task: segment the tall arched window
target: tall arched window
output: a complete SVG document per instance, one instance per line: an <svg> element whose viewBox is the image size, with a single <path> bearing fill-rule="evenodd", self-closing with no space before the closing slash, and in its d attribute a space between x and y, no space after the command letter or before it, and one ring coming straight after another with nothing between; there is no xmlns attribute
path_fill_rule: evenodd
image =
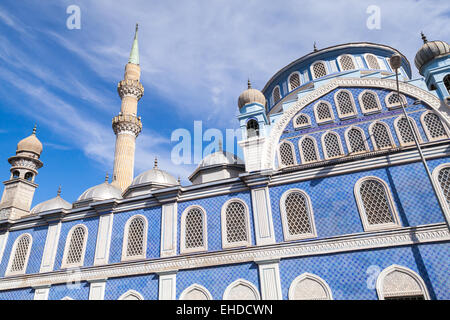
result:
<svg viewBox="0 0 450 320"><path fill-rule="evenodd" d="M447 90L447 93L450 94L450 74L449 74L445 76L443 80L445 86Z"/></svg>
<svg viewBox="0 0 450 320"><path fill-rule="evenodd" d="M367 54L365 57L367 64L369 68L369 69L373 69L377 70L381 69L378 61L377 57L371 54Z"/></svg>
<svg viewBox="0 0 450 320"><path fill-rule="evenodd" d="M439 118L439 116L432 112L425 112L421 117L422 124L425 132L429 141L433 141L437 140L446 139L449 137L448 132Z"/></svg>
<svg viewBox="0 0 450 320"><path fill-rule="evenodd" d="M325 159L329 159L341 156L343 155L343 152L341 143L340 138L338 134L334 132L329 132L325 134L324 134L322 138L322 144L324 149Z"/></svg>
<svg viewBox="0 0 450 320"><path fill-rule="evenodd" d="M273 89L272 95L273 99L273 103L276 104L281 98L280 88L281 87L277 86Z"/></svg>
<svg viewBox="0 0 450 320"><path fill-rule="evenodd" d="M437 182L440 187L440 195L444 201L448 204L447 209L448 211L450 208L450 164L447 163L439 166L434 170L433 174L434 178Z"/></svg>
<svg viewBox="0 0 450 320"><path fill-rule="evenodd" d="M206 288L201 285L197 284L193 284L184 290L183 291L180 295L180 300L212 300L212 297L210 293Z"/></svg>
<svg viewBox="0 0 450 320"><path fill-rule="evenodd" d="M292 143L288 141L283 141L279 146L279 153L278 151L279 157L279 163L281 167L285 167L290 166L298 164L297 163L295 155L294 147Z"/></svg>
<svg viewBox="0 0 450 320"><path fill-rule="evenodd" d="M318 151L316 140L314 138L307 136L308 137L303 137L299 142L301 161L304 164L314 162L319 160L319 156Z"/></svg>
<svg viewBox="0 0 450 320"><path fill-rule="evenodd" d="M365 90L358 97L362 112L365 114L372 113L376 112L381 110L381 105L377 94L376 93L371 91Z"/></svg>
<svg viewBox="0 0 450 320"><path fill-rule="evenodd" d="M292 74L291 75L289 78L289 91L291 91L299 87L300 85L300 77L298 72L296 72Z"/></svg>
<svg viewBox="0 0 450 320"><path fill-rule="evenodd" d="M356 69L355 64L353 60L352 56L348 55L343 55L338 58L338 60L339 64L342 71L344 71Z"/></svg>
<svg viewBox="0 0 450 320"><path fill-rule="evenodd" d="M284 238L287 241L315 237L316 233L313 217L313 212L310 198L304 191L297 189L291 189L283 194L280 200L280 210L282 219Z"/></svg>
<svg viewBox="0 0 450 320"><path fill-rule="evenodd" d="M369 132L370 132L373 144L376 150L386 149L390 148L395 147L389 127L383 122L374 122L369 128Z"/></svg>
<svg viewBox="0 0 450 320"><path fill-rule="evenodd" d="M18 237L14 243L11 253L7 269L5 276L21 274L25 274L31 249L32 243L32 238L30 234L24 234Z"/></svg>
<svg viewBox="0 0 450 320"><path fill-rule="evenodd" d="M387 95L386 94L385 100L386 106L391 109L401 107L401 104L406 105L406 99L402 94L398 95L396 92L392 92Z"/></svg>
<svg viewBox="0 0 450 320"><path fill-rule="evenodd" d="M338 114L340 118L344 118L349 117L356 115L356 110L354 101L353 96L348 90L339 90L335 95L334 97L337 108Z"/></svg>
<svg viewBox="0 0 450 320"><path fill-rule="evenodd" d="M312 74L314 79L316 79L324 76L328 74L327 69L325 62L321 61L317 61L319 62L315 62L311 67Z"/></svg>
<svg viewBox="0 0 450 320"><path fill-rule="evenodd" d="M12 175L14 180L15 179L16 179L20 177L20 172L16 170L14 171L13 171Z"/></svg>
<svg viewBox="0 0 450 320"><path fill-rule="evenodd" d="M396 119L395 123L394 124L400 144L403 146L414 145L415 143L413 132L410 129L407 119L403 116L401 117ZM420 143L420 136L415 122L413 118L408 117L411 124L416 135Z"/></svg>
<svg viewBox="0 0 450 320"><path fill-rule="evenodd" d="M311 122L310 117L306 114L299 114L294 118L293 123L294 128L303 128L311 126Z"/></svg>
<svg viewBox="0 0 450 320"><path fill-rule="evenodd" d="M250 246L250 239L249 218L247 205L241 199L233 199L228 201L223 205L221 214L222 230L222 244L223 248L226 248L242 246Z"/></svg>
<svg viewBox="0 0 450 320"><path fill-rule="evenodd" d="M327 123L333 121L334 117L331 109L331 105L328 102L324 101L319 101L314 107L314 111L316 119L316 122L320 124L323 123Z"/></svg>
<svg viewBox="0 0 450 320"><path fill-rule="evenodd" d="M355 186L355 194L361 218L365 231L371 231L375 230L395 228L400 226L398 217L392 198L391 194L385 182L377 177L365 177L358 181Z"/></svg>
<svg viewBox="0 0 450 320"><path fill-rule="evenodd" d="M259 136L259 126L258 122L254 119L250 119L247 123L247 138L250 138Z"/></svg>
<svg viewBox="0 0 450 320"><path fill-rule="evenodd" d="M125 226L122 251L122 260L129 260L134 259L145 258L146 254L147 240L147 221L145 217L140 215L130 217Z"/></svg>
<svg viewBox="0 0 450 320"><path fill-rule="evenodd" d="M348 148L350 152L355 154L358 153L365 152L369 150L364 132L363 130L357 127L350 127L346 132L346 139Z"/></svg>
<svg viewBox="0 0 450 320"><path fill-rule="evenodd" d="M61 268L75 267L83 265L86 247L88 229L83 225L76 225L69 231L66 243L63 258L63 262Z"/></svg>
<svg viewBox="0 0 450 320"><path fill-rule="evenodd" d="M293 280L289 289L288 295L290 300L332 300L332 295L331 290L327 283L321 278L315 275L308 273L304 273Z"/></svg>
<svg viewBox="0 0 450 320"><path fill-rule="evenodd" d="M201 251L207 251L207 245L206 214L202 207L196 206L191 206L185 210L182 216L181 225L181 242L180 249L181 253L185 253Z"/></svg>

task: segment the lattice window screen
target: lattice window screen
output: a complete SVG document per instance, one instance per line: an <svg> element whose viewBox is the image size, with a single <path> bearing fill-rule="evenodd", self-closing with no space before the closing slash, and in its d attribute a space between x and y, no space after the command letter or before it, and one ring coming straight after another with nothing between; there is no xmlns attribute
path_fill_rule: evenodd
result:
<svg viewBox="0 0 450 320"><path fill-rule="evenodd" d="M279 87L275 87L274 92L273 90L273 95L274 103L276 103L281 99L281 95Z"/></svg>
<svg viewBox="0 0 450 320"><path fill-rule="evenodd" d="M145 222L144 218L140 217L136 217L130 222L128 230L128 237L126 253L126 257L140 256L144 255L144 242Z"/></svg>
<svg viewBox="0 0 450 320"><path fill-rule="evenodd" d="M203 247L204 245L203 214L201 210L197 208L193 208L186 214L185 221L185 248L196 248Z"/></svg>
<svg viewBox="0 0 450 320"><path fill-rule="evenodd" d="M381 69L379 63L378 64L378 59L373 55L367 55L366 58L368 65L370 69L374 69L378 70Z"/></svg>
<svg viewBox="0 0 450 320"><path fill-rule="evenodd" d="M344 71L348 70L352 70L356 68L355 67L352 57L348 55L343 55L345 56L340 57L340 63Z"/></svg>
<svg viewBox="0 0 450 320"><path fill-rule="evenodd" d="M80 227L77 227L73 230L69 244L69 247L67 253L66 264L71 264L80 263L82 259L82 255L84 247L84 240L86 231L83 227L79 226Z"/></svg>
<svg viewBox="0 0 450 320"><path fill-rule="evenodd" d="M280 155L281 163L283 166L288 166L293 165L295 164L294 157L294 151L291 145L292 144L286 143L288 142L283 142L280 146L279 151Z"/></svg>
<svg viewBox="0 0 450 320"><path fill-rule="evenodd" d="M301 144L301 148L304 162L306 163L313 162L318 160L318 156L316 150L315 144L313 140L312 139L307 137L302 140Z"/></svg>
<svg viewBox="0 0 450 320"><path fill-rule="evenodd" d="M376 225L390 223L394 222L393 216L387 195L384 186L379 181L375 180L366 180L361 183L360 189L360 193L368 223L371 225Z"/></svg>
<svg viewBox="0 0 450 320"><path fill-rule="evenodd" d="M353 104L353 99L348 91L340 91L339 93L338 91L336 98L338 107L342 116L345 116L354 114L355 112Z"/></svg>
<svg viewBox="0 0 450 320"><path fill-rule="evenodd" d="M318 62L313 65L313 69L314 75L315 78L319 78L325 76L327 73L325 65L323 62Z"/></svg>
<svg viewBox="0 0 450 320"><path fill-rule="evenodd" d="M288 230L290 235L296 235L312 233L312 229L308 204L308 200L302 193L298 192L292 192L286 197L285 201L286 215L286 219L288 226Z"/></svg>
<svg viewBox="0 0 450 320"><path fill-rule="evenodd" d="M384 124L380 123L376 123L372 128L372 132L375 142L376 145L378 149L389 148L393 147L393 144L389 134L388 129Z"/></svg>
<svg viewBox="0 0 450 320"><path fill-rule="evenodd" d="M290 87L290 89L291 91L300 86L300 78L298 73L295 73L291 75L289 79Z"/></svg>
<svg viewBox="0 0 450 320"><path fill-rule="evenodd" d="M410 129L406 118L402 117L397 123L398 130L400 134L400 140L405 144L410 144L414 143L414 138L413 133ZM411 124L414 131L415 129L414 125L412 122ZM410 121L412 121L411 118ZM416 133L417 135L417 130Z"/></svg>
<svg viewBox="0 0 450 320"><path fill-rule="evenodd" d="M306 126L309 125L309 118L305 115L301 115L297 116L297 117L295 121L296 126L298 127L302 126Z"/></svg>
<svg viewBox="0 0 450 320"><path fill-rule="evenodd" d="M367 111L371 111L379 109L379 106L377 102L377 98L375 93L371 92L364 92L361 98L363 106L363 108Z"/></svg>
<svg viewBox="0 0 450 320"><path fill-rule="evenodd" d="M332 118L331 112L330 108L328 104L323 102L321 102L317 105L316 110L317 116L319 121L331 120Z"/></svg>
<svg viewBox="0 0 450 320"><path fill-rule="evenodd" d="M241 242L248 241L248 237L246 223L246 210L243 204L237 201L232 201L234 202L229 203L226 209L226 232L227 242L230 243Z"/></svg>
<svg viewBox="0 0 450 320"><path fill-rule="evenodd" d="M438 176L438 180L440 184L442 192L447 201L447 204L450 205L450 167L448 167L440 170Z"/></svg>
<svg viewBox="0 0 450 320"><path fill-rule="evenodd" d="M437 115L433 113L427 113L424 117L424 122L428 130L429 134L433 140L439 139L443 139L448 138L448 136L442 123Z"/></svg>
<svg viewBox="0 0 450 320"><path fill-rule="evenodd" d="M31 241L30 236L26 235L21 238L17 244L14 255L11 265L10 270L10 272L19 272L24 271L25 267L25 263L29 248L29 246Z"/></svg>
<svg viewBox="0 0 450 320"><path fill-rule="evenodd" d="M444 84L446 88L448 93L450 94L450 75L446 75L444 78Z"/></svg>
<svg viewBox="0 0 450 320"><path fill-rule="evenodd" d="M339 141L339 137L337 134L331 133L327 133L324 137L325 149L327 154L329 158L337 157L342 155L342 152Z"/></svg>
<svg viewBox="0 0 450 320"><path fill-rule="evenodd" d="M348 131L348 142L349 140L351 152L360 152L367 151L365 140L363 134L360 130L353 128Z"/></svg>
<svg viewBox="0 0 450 320"><path fill-rule="evenodd" d="M404 102L403 99L403 97L398 95L397 93L392 93L388 98L388 103L390 107L397 106L401 106L401 103Z"/></svg>

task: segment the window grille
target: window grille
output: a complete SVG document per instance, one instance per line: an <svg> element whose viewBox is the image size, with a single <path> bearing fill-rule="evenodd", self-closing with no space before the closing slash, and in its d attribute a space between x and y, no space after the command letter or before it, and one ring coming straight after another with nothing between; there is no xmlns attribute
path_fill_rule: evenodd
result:
<svg viewBox="0 0 450 320"><path fill-rule="evenodd" d="M402 102L404 103L403 97L398 95L397 93L391 93L388 97L388 107L400 107Z"/></svg>
<svg viewBox="0 0 450 320"><path fill-rule="evenodd" d="M77 227L73 230L69 244L69 247L67 252L66 263L68 265L74 264L81 263L83 251L84 251L85 236L86 232L85 230L82 226L78 226L80 227Z"/></svg>
<svg viewBox="0 0 450 320"><path fill-rule="evenodd" d="M393 147L393 145L388 129L386 125L378 122L378 123L374 124L372 128L372 133L377 149L382 149L389 148Z"/></svg>
<svg viewBox="0 0 450 320"><path fill-rule="evenodd" d="M355 114L354 104L353 99L350 93L346 91L339 91L336 95L336 100L337 106L341 115L342 116L346 116Z"/></svg>
<svg viewBox="0 0 450 320"><path fill-rule="evenodd" d="M291 144L287 143L288 142L284 142L280 145L279 150L279 151L281 163L284 166L288 166L293 165L295 164L294 157L294 151Z"/></svg>
<svg viewBox="0 0 450 320"><path fill-rule="evenodd" d="M438 180L441 187L442 192L448 204L450 205L450 167L447 167L440 170L438 176Z"/></svg>
<svg viewBox="0 0 450 320"><path fill-rule="evenodd" d="M304 163L308 163L316 161L318 161L318 155L316 151L316 147L315 143L312 138L306 137L301 142L301 150L303 158Z"/></svg>
<svg viewBox="0 0 450 320"><path fill-rule="evenodd" d="M301 127L308 126L310 123L310 121L307 115L301 114L302 115L298 115L295 120L295 127Z"/></svg>
<svg viewBox="0 0 450 320"><path fill-rule="evenodd" d="M274 104L277 103L281 98L280 89L277 85L273 91L273 96Z"/></svg>
<svg viewBox="0 0 450 320"><path fill-rule="evenodd" d="M317 105L316 110L316 112L318 120L318 122L324 122L322 121L332 120L332 116L330 107L327 103L323 102L321 102Z"/></svg>
<svg viewBox="0 0 450 320"><path fill-rule="evenodd" d="M366 147L365 138L362 132L355 128L353 128L348 131L347 136L350 146L350 151L354 153L368 151Z"/></svg>
<svg viewBox="0 0 450 320"><path fill-rule="evenodd" d="M450 74L445 76L443 81L449 95L450 93Z"/></svg>
<svg viewBox="0 0 450 320"><path fill-rule="evenodd" d="M285 201L286 215L286 219L288 226L288 230L290 235L296 235L313 233L310 219L310 215L308 205L308 199L302 193L298 192L292 192L286 197Z"/></svg>
<svg viewBox="0 0 450 320"><path fill-rule="evenodd" d="M246 216L246 210L243 204L237 201L232 201L234 202L229 203L226 209L226 235L228 243L243 242L248 241L247 227Z"/></svg>
<svg viewBox="0 0 450 320"><path fill-rule="evenodd" d="M366 60L369 67L369 69L374 69L378 70L381 69L377 58L373 55L370 54L366 55Z"/></svg>
<svg viewBox="0 0 450 320"><path fill-rule="evenodd" d="M325 150L328 157L329 158L337 157L342 155L342 151L340 145L339 137L337 134L333 133L329 133L325 134L324 139Z"/></svg>
<svg viewBox="0 0 450 320"><path fill-rule="evenodd" d="M319 78L324 76L328 74L327 73L325 65L323 62L318 62L314 64L312 68L313 68L314 78Z"/></svg>
<svg viewBox="0 0 450 320"><path fill-rule="evenodd" d="M204 246L204 239L203 228L204 224L203 219L204 219L202 211L198 208L193 208L186 214L185 221L185 246L187 249L192 248L198 248Z"/></svg>
<svg viewBox="0 0 450 320"><path fill-rule="evenodd" d="M448 135L442 123L437 115L433 113L427 113L423 118L426 127L428 131L430 140L436 140L448 138Z"/></svg>
<svg viewBox="0 0 450 320"><path fill-rule="evenodd" d="M397 128L400 135L399 140L403 142L402 143L406 145L410 144L414 144L414 137L413 133L410 129L409 125L406 118L402 117L397 123ZM411 125L416 132L417 137L418 135L414 125L413 120L409 119L411 123Z"/></svg>
<svg viewBox="0 0 450 320"><path fill-rule="evenodd" d="M374 111L380 109L378 102L378 99L376 94L372 92L364 92L361 97L362 108L367 112Z"/></svg>
<svg viewBox="0 0 450 320"><path fill-rule="evenodd" d="M370 180L366 180L361 183L360 189L360 193L366 216L367 220L370 225L377 225L384 224L395 223L393 217L392 211L389 203L388 196L384 187L380 181L372 179Z"/></svg>
<svg viewBox="0 0 450 320"><path fill-rule="evenodd" d="M140 217L136 217L130 222L128 229L128 233L126 253L126 257L140 256L144 255L144 242L145 222L144 218Z"/></svg>
<svg viewBox="0 0 450 320"><path fill-rule="evenodd" d="M348 70L352 70L356 68L355 67L352 57L348 55L345 55L340 57L340 62L341 66L344 71Z"/></svg>
<svg viewBox="0 0 450 320"><path fill-rule="evenodd" d="M28 253L31 240L30 236L28 235L24 235L26 236L21 237L17 244L13 258L10 268L10 272L20 272L24 271L26 267L25 265Z"/></svg>
<svg viewBox="0 0 450 320"><path fill-rule="evenodd" d="M289 79L290 89L291 91L295 89L300 86L300 78L298 73L295 73L291 75Z"/></svg>

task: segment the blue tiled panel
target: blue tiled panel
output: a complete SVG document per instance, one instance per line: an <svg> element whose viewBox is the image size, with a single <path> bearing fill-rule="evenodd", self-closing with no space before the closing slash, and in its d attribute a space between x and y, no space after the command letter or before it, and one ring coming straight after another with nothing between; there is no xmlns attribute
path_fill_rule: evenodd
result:
<svg viewBox="0 0 450 320"><path fill-rule="evenodd" d="M284 259L280 263L280 274L283 299L287 299L290 285L296 277L306 272L319 276L329 285L334 299L339 300L359 299L370 300L378 299L375 284L378 272L394 264L406 267L418 273L425 282L431 299L450 299L450 290L448 277L449 263L448 244L429 244L427 245L402 247L354 252L331 255ZM425 267L435 266L437 270L426 270Z"/></svg>
<svg viewBox="0 0 450 320"><path fill-rule="evenodd" d="M145 216L148 223L147 246L146 258L155 258L159 257L160 253L161 218L161 207L154 207L146 209L127 212L122 212L114 214L113 223L113 229L111 242L110 257L109 261L112 263L120 262L121 260L124 231L125 224L127 223L128 219L137 214Z"/></svg>
<svg viewBox="0 0 450 320"><path fill-rule="evenodd" d="M283 242L283 236L280 211L280 199L283 193L293 188L298 188L305 191L311 198L318 238L363 232L363 229L354 194L354 185L361 178L368 176L375 176L380 178L388 184L400 218L402 226L413 226L443 222L443 217L425 171L421 162L363 171L348 174L315 179L308 181L278 186L269 188L270 194L275 234L277 242ZM450 162L448 158L429 161L431 169L442 163Z"/></svg>
<svg viewBox="0 0 450 320"><path fill-rule="evenodd" d="M178 300L183 290L194 284L199 284L205 287L211 294L214 300L223 299L224 292L228 285L239 279L243 279L248 281L255 285L255 286L260 292L259 285L258 266L254 263L246 263L242 264L230 265L223 266L190 270L180 270L177 274L176 286L177 288L177 298Z"/></svg>
<svg viewBox="0 0 450 320"><path fill-rule="evenodd" d="M116 278L108 279L106 284L105 293L105 300L117 300L122 295L128 291L133 290L139 292L143 296L145 300L158 300L158 275L154 274L149 275L130 277Z"/></svg>
<svg viewBox="0 0 450 320"><path fill-rule="evenodd" d="M180 239L181 217L186 208L192 205L198 205L204 208L206 212L207 220L208 246L208 251L222 250L221 229L221 210L224 203L230 199L234 198L238 198L244 201L247 205L249 209L251 237L251 243L254 244L254 238L253 217L250 194L246 192L241 192L239 193L234 193L213 197L200 199L178 203L178 232L177 239ZM178 241L177 252L180 253L180 241Z"/></svg>
<svg viewBox="0 0 450 320"><path fill-rule="evenodd" d="M23 288L25 289L12 290L0 291L0 300L33 300L34 298L34 289L30 288Z"/></svg>
<svg viewBox="0 0 450 320"><path fill-rule="evenodd" d="M32 245L28 262L26 272L27 274L32 273L38 273L40 268L41 261L46 239L47 231L47 227L37 227L37 228L15 231L10 232L8 238L6 247L4 253L0 268L0 274L4 277L11 255L11 251L14 244L17 238L26 233L29 233L32 237Z"/></svg>
<svg viewBox="0 0 450 320"><path fill-rule="evenodd" d="M89 296L90 284L87 282L73 282L73 283L53 285L50 288L48 300L60 300L66 297L70 297L74 300L88 300Z"/></svg>
<svg viewBox="0 0 450 320"><path fill-rule="evenodd" d="M86 249L84 261L84 266L92 266L93 264L95 252L97 236L98 228L98 217L90 218L66 222L62 223L61 230L55 263L54 270L57 270L61 268L63 255L65 247L68 234L72 227L79 224L82 224L86 226L88 230L88 237L86 245Z"/></svg>

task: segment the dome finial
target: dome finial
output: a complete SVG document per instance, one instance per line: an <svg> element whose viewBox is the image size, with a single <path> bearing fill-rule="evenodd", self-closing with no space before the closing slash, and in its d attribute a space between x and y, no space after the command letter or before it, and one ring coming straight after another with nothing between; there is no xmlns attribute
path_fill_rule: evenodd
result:
<svg viewBox="0 0 450 320"><path fill-rule="evenodd" d="M252 88L250 79L248 77L248 89L251 89Z"/></svg>
<svg viewBox="0 0 450 320"><path fill-rule="evenodd" d="M313 48L314 52L317 52L318 50L316 45L316 41L314 41Z"/></svg>
<svg viewBox="0 0 450 320"><path fill-rule="evenodd" d="M219 142L219 151L222 152L223 150L223 146L222 139L220 139Z"/></svg>
<svg viewBox="0 0 450 320"><path fill-rule="evenodd" d="M57 193L57 196L60 196L61 194L61 185L59 185Z"/></svg>
<svg viewBox="0 0 450 320"><path fill-rule="evenodd" d="M179 175L178 174L178 179L177 180L178 184L181 184L181 179Z"/></svg>
<svg viewBox="0 0 450 320"><path fill-rule="evenodd" d="M109 175L107 172L105 178L105 183L108 183L109 181Z"/></svg>
<svg viewBox="0 0 450 320"><path fill-rule="evenodd" d="M36 133L37 125L35 124L33 129L32 134L35 135Z"/></svg>
<svg viewBox="0 0 450 320"><path fill-rule="evenodd" d="M428 41L426 37L422 31L421 33L421 37L425 45Z"/></svg>
<svg viewBox="0 0 450 320"><path fill-rule="evenodd" d="M155 156L154 165L154 167L152 168L157 169L158 167L158 161L157 156Z"/></svg>

